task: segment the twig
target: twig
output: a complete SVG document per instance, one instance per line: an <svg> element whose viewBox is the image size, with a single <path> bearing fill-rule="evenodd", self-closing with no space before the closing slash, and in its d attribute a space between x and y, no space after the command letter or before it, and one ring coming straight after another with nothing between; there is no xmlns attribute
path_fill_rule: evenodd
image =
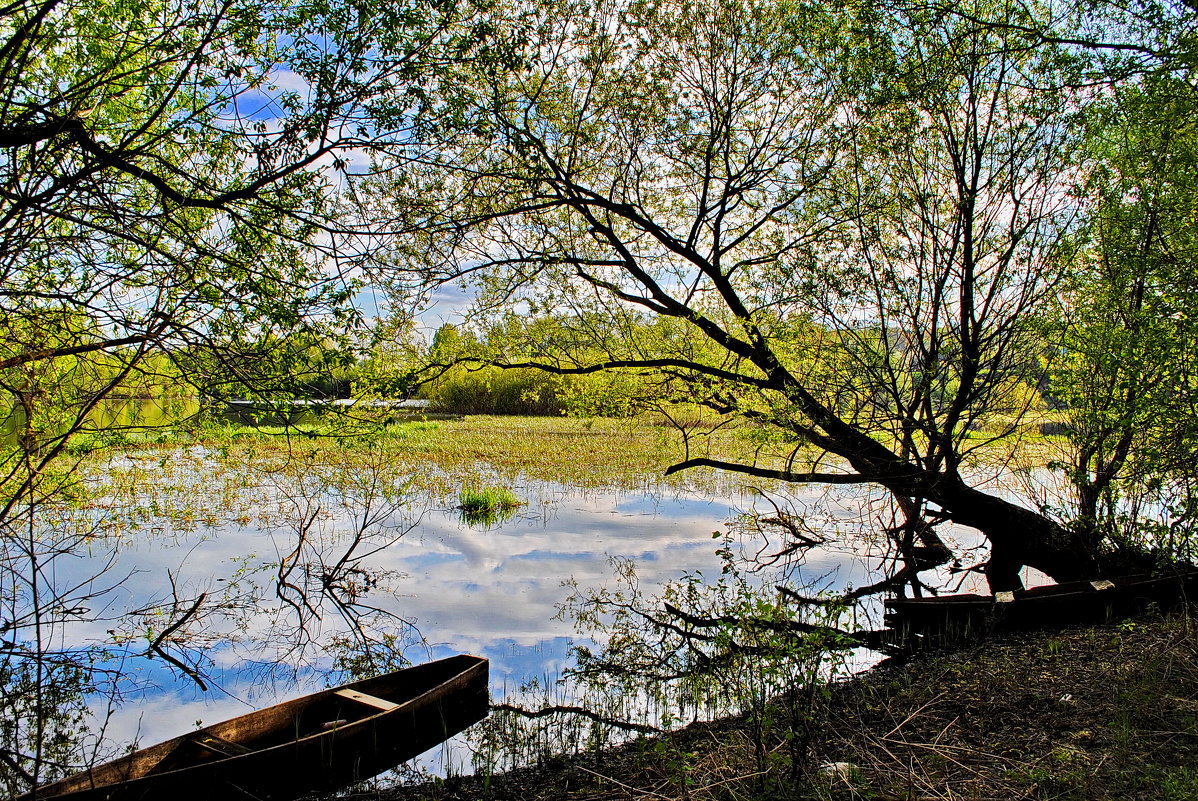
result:
<svg viewBox="0 0 1198 801"><path fill-rule="evenodd" d="M614 778L599 773L579 765L578 769L593 776L605 781L609 781L632 793L655 797L667 801L674 801L672 798L653 791L640 789L624 783Z"/></svg>
<svg viewBox="0 0 1198 801"><path fill-rule="evenodd" d="M206 598L206 593L201 593L189 610L181 617L161 632L150 645L150 650L158 654L164 659L175 666L192 679L202 691L207 692L208 687L196 670L169 654L162 646L165 639L184 624L189 619L194 615Z"/></svg>
<svg viewBox="0 0 1198 801"><path fill-rule="evenodd" d="M899 744L911 748L920 748L935 751L954 751L986 757L1008 764L1018 764L1013 760L1003 756L967 746L944 744L933 744L901 740L885 737L883 741L895 744Z"/></svg>
<svg viewBox="0 0 1198 801"><path fill-rule="evenodd" d="M605 717L582 707L558 705L550 706L537 710L531 710L505 703L503 704L492 704L490 708L494 711L507 711L529 718L538 718L556 714L572 714L587 718L616 728L648 734L661 733L662 729L649 725L623 721Z"/></svg>
<svg viewBox="0 0 1198 801"><path fill-rule="evenodd" d="M922 705L917 709L911 713L901 722L882 736L885 740L895 733L927 708L943 698L946 693L942 692Z"/></svg>
<svg viewBox="0 0 1198 801"><path fill-rule="evenodd" d="M733 782L751 779L761 776L768 775L769 771L759 771L746 774L733 776L692 789L691 793L699 793L723 785Z"/></svg>

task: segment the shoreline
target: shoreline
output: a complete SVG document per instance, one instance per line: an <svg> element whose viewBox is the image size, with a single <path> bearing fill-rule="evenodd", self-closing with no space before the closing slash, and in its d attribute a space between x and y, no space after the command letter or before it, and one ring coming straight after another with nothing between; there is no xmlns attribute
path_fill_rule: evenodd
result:
<svg viewBox="0 0 1198 801"><path fill-rule="evenodd" d="M555 758L542 765L489 776L468 776L348 794L342 797L383 801L544 801L628 799L837 799L1160 799L1167 801L1198 798L1198 619L1193 611L1165 616L1148 615L1119 623L1008 635L947 652L921 654L884 664L821 691L799 692L793 704L779 703L770 722L741 716L692 725L666 734L640 738L608 750Z"/></svg>

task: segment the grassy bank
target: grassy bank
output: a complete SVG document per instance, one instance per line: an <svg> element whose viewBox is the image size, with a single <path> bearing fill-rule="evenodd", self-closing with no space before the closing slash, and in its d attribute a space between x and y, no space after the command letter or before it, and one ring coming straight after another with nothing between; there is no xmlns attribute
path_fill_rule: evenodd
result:
<svg viewBox="0 0 1198 801"><path fill-rule="evenodd" d="M584 755L494 777L468 777L359 796L394 801L548 801L552 799L775 799L926 799L1078 799L1157 799L1164 801L1198 800L1198 636L1193 618L1172 615L1085 629L1029 634L879 668L818 696L806 730L778 730L768 742L759 743L747 721L734 719L695 725L669 735L638 740L612 751ZM800 744L803 758L789 759Z"/></svg>
<svg viewBox="0 0 1198 801"><path fill-rule="evenodd" d="M669 418L657 413L625 418L536 417L476 415L454 419L413 419L391 423L345 414L316 417L294 426L249 425L215 420L160 427L118 429L77 436L71 450L83 459L92 453L101 459L115 452L156 452L199 445L232 463L286 464L296 462L343 462L369 449L386 451L396 462L416 468L431 466L460 477L484 468L509 479L520 476L590 486L638 487L662 481L666 468L687 458L704 457L782 469L798 469L808 464L801 446L769 437L743 423L732 425L692 408L671 409ZM1037 434L1034 426L1022 426L1018 434L996 442L989 441L993 433L977 433L978 450L972 454L974 468L995 469L1034 468L1062 458L1061 438ZM699 468L673 477L670 482L718 486L745 481Z"/></svg>
<svg viewBox="0 0 1198 801"><path fill-rule="evenodd" d="M338 464L346 466L383 455L391 464L415 474L436 471L463 484L482 471L509 481L521 477L587 486L640 487L665 480L665 470L689 454L676 430L652 418L627 419L487 416L480 415L454 420L404 422L354 433L350 426L303 427L292 429L215 425L123 442L95 453L103 461L116 452L154 457L174 449L202 445L209 457L234 465L252 464L264 469L303 469L312 464ZM742 430L727 428L704 441L703 454L718 458L751 460L758 448ZM701 468L671 477L671 483L725 484L745 482Z"/></svg>

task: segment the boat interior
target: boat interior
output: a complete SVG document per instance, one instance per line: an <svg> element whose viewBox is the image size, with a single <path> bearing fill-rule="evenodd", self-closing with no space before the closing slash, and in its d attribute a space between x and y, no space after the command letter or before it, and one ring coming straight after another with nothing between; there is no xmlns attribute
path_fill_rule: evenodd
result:
<svg viewBox="0 0 1198 801"><path fill-rule="evenodd" d="M251 754L336 731L409 704L417 703L444 684L484 661L476 657L461 656L423 665L303 697L206 727L130 754L39 789L38 798L51 798L89 788L107 786Z"/></svg>

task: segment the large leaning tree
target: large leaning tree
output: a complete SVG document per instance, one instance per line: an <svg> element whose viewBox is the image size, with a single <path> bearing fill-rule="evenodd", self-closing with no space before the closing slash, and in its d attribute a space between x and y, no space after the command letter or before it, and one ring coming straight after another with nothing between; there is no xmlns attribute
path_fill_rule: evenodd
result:
<svg viewBox="0 0 1198 801"><path fill-rule="evenodd" d="M1104 569L1102 536L1092 528L1063 523L1009 497L979 488L978 451L1011 432L1034 401L1047 347L1033 317L1057 289L1083 208L1071 189L1079 178L1072 115L1084 106L1088 89L1069 91L1079 55L1027 31L1019 11L988 4L986 17L1012 23L979 25L957 13L827 9L820 5L737 0L643 2L569 3L523 12L514 22L529 40L523 69L477 82L470 104L453 109L462 124L456 137L420 150L418 141L395 142L396 159L423 158L424 174L375 189L403 200L393 266L432 281L476 279L482 308L607 317L609 332L632 331L652 317L673 325L670 336L606 339L603 357L583 362L550 339L510 345L502 363L572 374L615 369L651 371L684 385L685 396L714 410L747 418L801 445L786 463L735 464L694 457L671 469L703 465L794 482L883 486L892 493L904 518L893 534L919 568L943 562L948 553L934 526L947 520L979 529L991 545L985 572L994 591L1018 588L1023 565L1062 581L1099 575Z"/></svg>

